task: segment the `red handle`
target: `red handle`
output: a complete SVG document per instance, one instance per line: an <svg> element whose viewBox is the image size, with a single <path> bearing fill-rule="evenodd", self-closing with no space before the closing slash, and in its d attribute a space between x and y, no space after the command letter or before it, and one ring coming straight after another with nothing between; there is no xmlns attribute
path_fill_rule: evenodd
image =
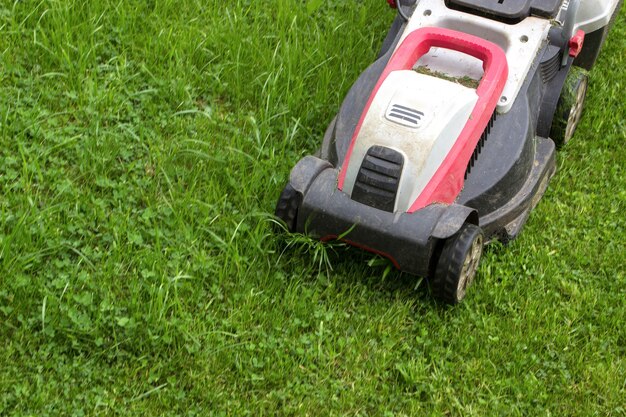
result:
<svg viewBox="0 0 626 417"><path fill-rule="evenodd" d="M483 62L484 75L477 90L478 95L489 95L501 85L503 89L506 82L508 66L504 52L500 47L490 42L478 37L448 29L431 27L419 29L409 34L391 58L381 78L384 79L392 71L412 69L422 56L429 52L432 47L438 47L457 51L475 57ZM496 104L499 97L495 97Z"/></svg>
<svg viewBox="0 0 626 417"><path fill-rule="evenodd" d="M480 59L483 63L484 74L476 91L478 99L470 117L454 145L437 171L407 212L413 212L434 202L452 203L460 192L463 186L465 169L479 139L495 109L508 77L508 66L505 53L498 45L478 37L444 28L426 27L414 31L407 36L390 59L370 96L355 130L338 177L338 188L342 191L349 161L362 125L373 101L381 86L391 72L412 69L419 59L433 47L438 47L458 51Z"/></svg>

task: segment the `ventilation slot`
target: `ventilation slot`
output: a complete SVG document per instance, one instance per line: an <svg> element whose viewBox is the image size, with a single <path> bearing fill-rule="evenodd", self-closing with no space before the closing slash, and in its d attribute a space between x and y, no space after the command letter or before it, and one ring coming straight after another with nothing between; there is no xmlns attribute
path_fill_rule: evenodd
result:
<svg viewBox="0 0 626 417"><path fill-rule="evenodd" d="M471 171L481 152L488 137L496 119L497 112L494 112L486 127L481 136L469 162L465 174L465 179L467 179Z"/></svg>
<svg viewBox="0 0 626 417"><path fill-rule="evenodd" d="M390 120L411 127L418 127L424 114L425 113L405 106L394 104L388 111L386 117Z"/></svg>
<svg viewBox="0 0 626 417"><path fill-rule="evenodd" d="M552 54L552 56L545 60L541 62L540 68L540 72L543 83L546 84L552 80L557 74L561 67L561 53L559 48L553 47L551 46L549 51L547 52ZM554 48L556 51L551 50Z"/></svg>

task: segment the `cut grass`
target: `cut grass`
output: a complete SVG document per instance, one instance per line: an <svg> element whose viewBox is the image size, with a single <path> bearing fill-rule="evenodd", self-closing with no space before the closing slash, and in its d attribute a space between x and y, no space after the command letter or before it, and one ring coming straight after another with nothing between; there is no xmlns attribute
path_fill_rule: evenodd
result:
<svg viewBox="0 0 626 417"><path fill-rule="evenodd" d="M468 88L477 89L480 84L480 80L476 80L468 76L456 77L450 76L444 73L437 71L432 70L426 66L419 66L413 69L418 73L438 78L456 83Z"/></svg>
<svg viewBox="0 0 626 417"><path fill-rule="evenodd" d="M624 149L626 107L624 81L626 26L622 12L591 77L587 109L575 139L559 155L559 171L519 239L507 247L493 246L485 256L476 286L465 304L450 310L434 304L415 278L387 270L368 255L338 246L329 252L311 241L284 251L283 238L272 234L271 211L292 166L301 156L313 152L351 83L373 59L394 14L380 0L326 4L316 1L132 1L124 2L43 0L0 4L0 339L0 415L170 414L201 415L625 415L626 382L626 318Z"/></svg>

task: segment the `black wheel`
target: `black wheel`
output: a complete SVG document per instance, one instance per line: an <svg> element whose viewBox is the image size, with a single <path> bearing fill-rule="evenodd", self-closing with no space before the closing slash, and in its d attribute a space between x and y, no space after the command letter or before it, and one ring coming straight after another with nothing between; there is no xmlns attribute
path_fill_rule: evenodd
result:
<svg viewBox="0 0 626 417"><path fill-rule="evenodd" d="M457 304L465 298L467 290L473 283L483 251L484 237L480 227L467 223L456 234L445 241L431 284L434 297L439 300L449 304Z"/></svg>
<svg viewBox="0 0 626 417"><path fill-rule="evenodd" d="M302 201L302 195L294 189L290 183L288 183L283 190L278 200L275 211L275 216L282 220L286 225L289 232L295 232L296 228L297 214Z"/></svg>
<svg viewBox="0 0 626 417"><path fill-rule="evenodd" d="M561 93L553 121L550 135L558 147L565 145L573 136L583 113L588 84L588 74L584 69L573 67L568 75Z"/></svg>

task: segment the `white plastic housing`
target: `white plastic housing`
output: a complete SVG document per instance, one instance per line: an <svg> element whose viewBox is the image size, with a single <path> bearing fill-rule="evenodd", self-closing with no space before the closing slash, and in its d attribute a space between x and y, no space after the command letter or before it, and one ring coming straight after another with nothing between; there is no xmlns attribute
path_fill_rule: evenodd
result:
<svg viewBox="0 0 626 417"><path fill-rule="evenodd" d="M371 146L378 145L396 150L404 156L404 166L398 189L394 212L406 212L431 179L456 141L469 118L478 98L475 90L456 83L429 76L410 70L392 72L383 83L372 103L359 132L346 174L343 191L351 195L363 159Z"/></svg>

